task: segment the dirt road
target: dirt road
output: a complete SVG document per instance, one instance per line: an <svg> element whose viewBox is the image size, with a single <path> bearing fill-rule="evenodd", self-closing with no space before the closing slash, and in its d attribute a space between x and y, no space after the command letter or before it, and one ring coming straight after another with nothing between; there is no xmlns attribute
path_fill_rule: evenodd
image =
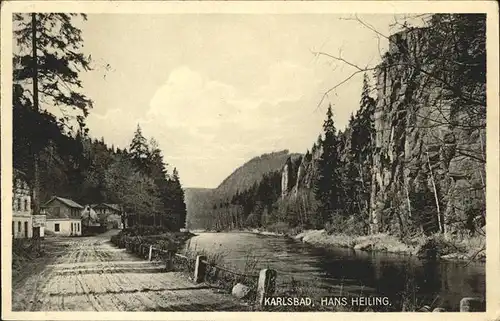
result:
<svg viewBox="0 0 500 321"><path fill-rule="evenodd" d="M47 239L47 254L54 259L46 266L32 266L32 274L13 284L12 301L12 311L231 311L246 310L244 306L229 295L219 293L205 285L194 284L184 275L178 272L165 272L160 264L139 259L121 249L114 247L109 241L112 231L98 236L88 237Z"/></svg>

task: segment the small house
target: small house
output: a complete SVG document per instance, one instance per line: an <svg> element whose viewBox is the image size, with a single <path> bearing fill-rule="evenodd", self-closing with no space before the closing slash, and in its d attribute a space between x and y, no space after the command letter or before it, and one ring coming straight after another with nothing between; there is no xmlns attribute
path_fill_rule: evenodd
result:
<svg viewBox="0 0 500 321"><path fill-rule="evenodd" d="M95 210L99 217L101 222L104 224L106 224L108 229L119 228L123 228L122 219L121 220L122 210L120 204L101 203L99 204L93 204L92 207Z"/></svg>
<svg viewBox="0 0 500 321"><path fill-rule="evenodd" d="M46 229L58 235L69 236L77 236L82 235L82 230L81 213L84 207L70 199L54 196L41 207L42 213L46 215Z"/></svg>

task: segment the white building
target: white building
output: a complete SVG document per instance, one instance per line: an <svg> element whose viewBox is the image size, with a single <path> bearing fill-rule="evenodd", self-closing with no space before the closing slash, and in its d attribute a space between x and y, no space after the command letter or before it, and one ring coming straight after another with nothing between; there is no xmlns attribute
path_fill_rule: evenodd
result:
<svg viewBox="0 0 500 321"><path fill-rule="evenodd" d="M31 189L27 182L26 175L21 171L14 169L13 182L13 195L12 204L13 208L12 223L12 236L15 238L31 238L34 236L44 237L44 228L45 215L32 216L31 199Z"/></svg>
<svg viewBox="0 0 500 321"><path fill-rule="evenodd" d="M42 213L46 215L46 229L57 235L66 236L78 236L82 235L82 228L81 213L84 207L70 199L54 196L42 206Z"/></svg>
<svg viewBox="0 0 500 321"><path fill-rule="evenodd" d="M46 221L46 228L50 231L57 235L66 236L78 236L82 234L82 228L80 219L70 218L48 218Z"/></svg>

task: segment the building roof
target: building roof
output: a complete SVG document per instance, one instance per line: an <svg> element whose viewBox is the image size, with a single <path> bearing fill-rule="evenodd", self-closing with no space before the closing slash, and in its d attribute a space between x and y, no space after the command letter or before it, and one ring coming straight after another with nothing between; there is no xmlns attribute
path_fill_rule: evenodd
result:
<svg viewBox="0 0 500 321"><path fill-rule="evenodd" d="M58 218L47 218L46 221L77 221L81 222L81 218L73 218L65 217L62 217Z"/></svg>
<svg viewBox="0 0 500 321"><path fill-rule="evenodd" d="M54 196L47 202L43 205L41 206L43 207L47 206L50 203L56 199L58 200L69 207L74 208L83 209L85 208L81 205L77 203L72 200L65 198Z"/></svg>

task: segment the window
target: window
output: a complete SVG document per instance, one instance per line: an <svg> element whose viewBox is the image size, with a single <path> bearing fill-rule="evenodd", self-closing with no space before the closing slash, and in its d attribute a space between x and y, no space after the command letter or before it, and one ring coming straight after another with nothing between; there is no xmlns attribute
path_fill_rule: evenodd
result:
<svg viewBox="0 0 500 321"><path fill-rule="evenodd" d="M27 238L28 238L28 223L26 220L24 223L24 237Z"/></svg>
<svg viewBox="0 0 500 321"><path fill-rule="evenodd" d="M59 232L60 230L60 224L59 223L55 223L54 226L54 230L55 232Z"/></svg>
<svg viewBox="0 0 500 321"><path fill-rule="evenodd" d="M19 198L17 198L17 204L16 209L17 211L21 211L21 199Z"/></svg>
<svg viewBox="0 0 500 321"><path fill-rule="evenodd" d="M24 199L24 211L28 211L28 200L26 199Z"/></svg>
<svg viewBox="0 0 500 321"><path fill-rule="evenodd" d="M73 233L74 227L74 223L71 223L71 233Z"/></svg>
<svg viewBox="0 0 500 321"><path fill-rule="evenodd" d="M18 232L21 233L21 228L22 230L21 226L21 222L18 222Z"/></svg>
<svg viewBox="0 0 500 321"><path fill-rule="evenodd" d="M12 234L14 237L15 233L15 222L12 222Z"/></svg>
<svg viewBox="0 0 500 321"><path fill-rule="evenodd" d="M80 223L76 223L77 228L77 232L80 232Z"/></svg>

